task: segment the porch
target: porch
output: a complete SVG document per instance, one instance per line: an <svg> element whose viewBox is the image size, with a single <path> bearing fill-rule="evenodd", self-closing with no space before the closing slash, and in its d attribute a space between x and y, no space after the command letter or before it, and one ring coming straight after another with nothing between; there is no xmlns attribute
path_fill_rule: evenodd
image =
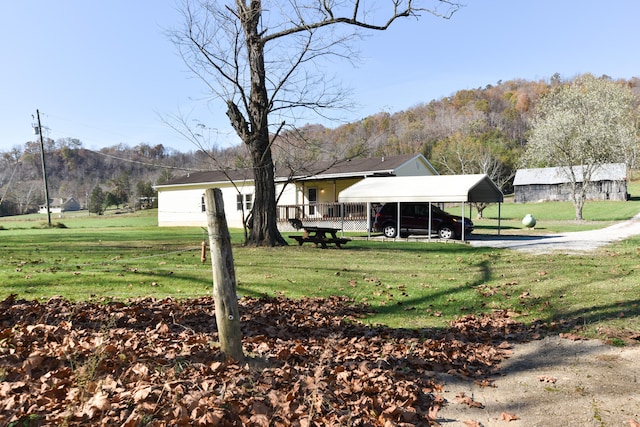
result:
<svg viewBox="0 0 640 427"><path fill-rule="evenodd" d="M282 231L296 231L288 220L297 218L306 226L336 228L346 231L355 231L366 232L368 229L367 224L368 220L366 203L312 203L308 204L288 205L278 205L278 228ZM371 222L373 221L374 212L371 212L369 217Z"/></svg>

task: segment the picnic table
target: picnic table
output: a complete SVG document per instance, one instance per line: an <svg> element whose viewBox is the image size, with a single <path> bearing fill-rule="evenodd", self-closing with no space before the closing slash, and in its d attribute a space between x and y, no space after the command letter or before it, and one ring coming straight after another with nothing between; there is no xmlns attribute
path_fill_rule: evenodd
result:
<svg viewBox="0 0 640 427"><path fill-rule="evenodd" d="M301 246L306 242L314 243L316 247L320 244L322 248L327 248L327 244L335 244L337 248L341 248L341 245L348 243L351 239L339 237L336 234L342 229L338 228L310 226L303 226L304 233L300 236L290 236L290 238L295 239Z"/></svg>

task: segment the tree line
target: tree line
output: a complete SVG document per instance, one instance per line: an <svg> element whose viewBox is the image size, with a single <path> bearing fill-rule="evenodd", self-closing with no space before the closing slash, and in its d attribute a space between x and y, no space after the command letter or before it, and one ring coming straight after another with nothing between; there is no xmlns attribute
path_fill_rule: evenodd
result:
<svg viewBox="0 0 640 427"><path fill-rule="evenodd" d="M528 81L519 79L502 82L480 88L460 90L449 96L423 103L399 112L382 112L331 128L317 124L308 124L296 129L287 129L274 137L273 154L276 167L286 167L294 170L315 161L339 161L350 158L422 153L443 174L487 173L507 193L512 192L512 181L532 134L532 128L540 99L559 88L568 86L584 75L564 80L556 74L547 80ZM86 149L79 140L70 137L56 140L46 139L44 143L50 198L74 197L84 207L98 213L107 206L122 206L141 207L141 201L155 196L153 186L167 181L190 170L233 169L252 167L245 147L241 145L225 148L184 142L190 149L180 150L150 143L141 143L133 147L117 144L97 150ZM35 212L44 201L39 142L30 141L0 154L0 215L11 215ZM636 137L640 120L640 79L616 80L601 75L600 80L607 80L627 89L634 95L633 102ZM628 156L628 167L635 168L635 156ZM100 203L90 206L93 192Z"/></svg>

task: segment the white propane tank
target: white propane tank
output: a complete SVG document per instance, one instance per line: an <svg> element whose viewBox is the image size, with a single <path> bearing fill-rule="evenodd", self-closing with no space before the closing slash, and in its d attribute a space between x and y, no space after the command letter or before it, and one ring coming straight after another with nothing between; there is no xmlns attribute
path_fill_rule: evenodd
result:
<svg viewBox="0 0 640 427"><path fill-rule="evenodd" d="M536 223L536 219L530 214L527 214L522 220L522 224L526 227L531 228L535 227Z"/></svg>

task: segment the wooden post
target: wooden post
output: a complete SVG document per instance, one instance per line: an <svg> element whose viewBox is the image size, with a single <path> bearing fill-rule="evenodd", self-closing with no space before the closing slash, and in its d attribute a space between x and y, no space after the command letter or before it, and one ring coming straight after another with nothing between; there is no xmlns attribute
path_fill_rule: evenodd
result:
<svg viewBox="0 0 640 427"><path fill-rule="evenodd" d="M239 362L243 361L242 338L237 300L235 271L229 232L224 211L222 193L219 188L205 190L205 204L208 223L208 232L210 244L213 279L215 312L221 350L225 356Z"/></svg>
<svg viewBox="0 0 640 427"><path fill-rule="evenodd" d="M42 128L40 117L39 110L36 110L37 114L38 126L38 130L40 142L42 168L44 187L45 204L47 212L48 223L48 227L52 227L51 217L51 213L49 197L48 184L46 169L45 157L44 148Z"/></svg>

